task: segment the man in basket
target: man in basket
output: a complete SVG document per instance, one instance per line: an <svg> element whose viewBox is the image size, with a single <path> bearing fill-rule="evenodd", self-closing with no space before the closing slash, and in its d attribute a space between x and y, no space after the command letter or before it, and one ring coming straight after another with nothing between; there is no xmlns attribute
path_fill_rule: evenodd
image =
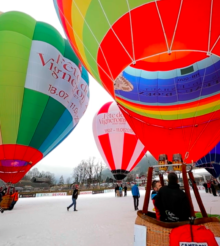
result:
<svg viewBox="0 0 220 246"><path fill-rule="evenodd" d="M172 172L173 173L169 173L168 178L168 186L161 187L155 199L155 206L159 209L160 215L160 220L166 222L172 222L185 221L189 220L190 214L190 205L187 197L185 193L181 190L180 190L178 182L178 178L176 174Z"/></svg>

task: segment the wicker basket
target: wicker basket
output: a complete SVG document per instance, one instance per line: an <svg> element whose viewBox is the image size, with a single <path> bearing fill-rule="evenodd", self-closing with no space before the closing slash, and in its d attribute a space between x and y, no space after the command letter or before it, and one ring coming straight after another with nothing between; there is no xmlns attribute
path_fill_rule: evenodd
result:
<svg viewBox="0 0 220 246"><path fill-rule="evenodd" d="M147 237L146 246L169 246L169 235L172 229L182 225L188 224L190 222L183 222L169 223L158 221L150 216L146 215L144 215L142 211L138 211L137 215L138 215L134 224L146 226L147 228ZM201 218L195 220L195 225L203 225L205 226L212 231L215 237L220 237L220 223L218 219L216 218ZM154 213L149 213L149 215Z"/></svg>
<svg viewBox="0 0 220 246"><path fill-rule="evenodd" d="M13 200L13 196L12 198L10 195L6 195L2 197L2 200L0 204L0 207L4 209L8 209L10 206Z"/></svg>

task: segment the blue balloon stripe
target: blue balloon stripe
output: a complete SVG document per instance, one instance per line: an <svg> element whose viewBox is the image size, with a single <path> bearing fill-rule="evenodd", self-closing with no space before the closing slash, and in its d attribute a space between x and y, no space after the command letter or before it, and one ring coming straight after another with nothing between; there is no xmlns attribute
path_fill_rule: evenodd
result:
<svg viewBox="0 0 220 246"><path fill-rule="evenodd" d="M71 123L68 128L63 133L60 137L56 142L54 142L53 146L50 146L53 148L47 149L49 150L44 153L44 157L54 150L70 133L74 130L77 125L76 124L74 128L72 128Z"/></svg>
<svg viewBox="0 0 220 246"><path fill-rule="evenodd" d="M39 149L45 156L45 153L50 152L50 151L59 140L59 139L63 138L66 133L67 127L69 130L69 127L73 128L73 124L72 117L68 110L65 110L63 114L53 129L40 147Z"/></svg>
<svg viewBox="0 0 220 246"><path fill-rule="evenodd" d="M156 72L153 72L153 76L143 77L142 78L143 70L137 70L134 74L127 73L126 68L122 75L126 79L133 85L133 91L128 92L121 90L117 90L115 91L118 96L133 102L138 103L164 105L174 105L180 102L185 103L197 100L200 98L206 98L211 96L220 92L220 60L216 60L212 63L210 63L211 59L207 58L210 62L205 65L210 65L207 67L201 65L202 69L198 69L191 73L185 75L181 75L177 76L179 73L172 71L172 73L173 77L166 78L162 76L163 72L158 72L156 77Z"/></svg>

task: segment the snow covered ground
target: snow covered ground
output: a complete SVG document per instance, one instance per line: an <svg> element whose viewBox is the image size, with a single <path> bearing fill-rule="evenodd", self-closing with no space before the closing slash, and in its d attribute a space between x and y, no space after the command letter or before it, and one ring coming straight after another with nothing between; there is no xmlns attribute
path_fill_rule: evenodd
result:
<svg viewBox="0 0 220 246"><path fill-rule="evenodd" d="M73 212L72 207L68 213L66 207L71 203L71 196L60 197L20 198L13 211L6 211L0 215L0 246L73 246L133 246L133 240L134 222L136 218L136 212L134 211L133 200L129 191L127 197L114 197L114 193L90 195L80 195L77 201L77 206L78 212ZM220 214L220 197L215 197L202 191L201 196L208 213L211 211L212 214ZM140 191L141 195L139 209L142 209L145 191ZM194 198L195 210L199 210ZM152 204L150 204L149 210L152 210Z"/></svg>

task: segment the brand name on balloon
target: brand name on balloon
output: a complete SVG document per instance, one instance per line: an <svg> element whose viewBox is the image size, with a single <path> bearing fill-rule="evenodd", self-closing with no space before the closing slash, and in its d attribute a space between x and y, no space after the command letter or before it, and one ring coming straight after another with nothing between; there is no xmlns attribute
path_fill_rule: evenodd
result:
<svg viewBox="0 0 220 246"><path fill-rule="evenodd" d="M113 124L121 123L125 124L126 122L126 121L122 113L120 112L116 113L109 113L103 114L103 118L101 119L99 119L99 123L102 124L103 124L105 125L110 123Z"/></svg>
<svg viewBox="0 0 220 246"><path fill-rule="evenodd" d="M56 79L60 78L68 82L75 88L77 83L79 80L81 76L80 75L80 71L76 65L65 59L59 54L56 59L52 58L48 59L46 59L43 53L38 53L41 63L43 67L47 67L51 72L51 75Z"/></svg>

